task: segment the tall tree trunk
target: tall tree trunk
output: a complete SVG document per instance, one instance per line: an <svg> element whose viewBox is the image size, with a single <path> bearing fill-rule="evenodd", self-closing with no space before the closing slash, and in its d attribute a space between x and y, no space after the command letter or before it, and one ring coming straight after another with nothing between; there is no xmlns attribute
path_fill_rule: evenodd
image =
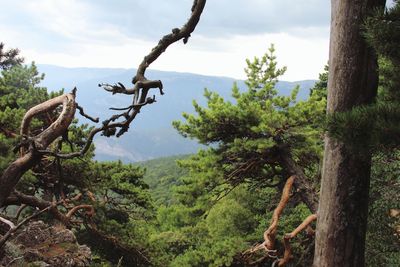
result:
<svg viewBox="0 0 400 267"><path fill-rule="evenodd" d="M370 151L356 151L348 147L342 142L326 135L325 148L316 237L316 243L314 261L314 267L347 266L365 266L364 258L365 236L367 220L369 186L370 180L371 156ZM386 0L332 0L332 10L330 44L327 113L348 111L356 106L371 103L375 97L378 83L376 57L371 49L367 46L361 33L362 24L367 15L376 7L384 7Z"/></svg>

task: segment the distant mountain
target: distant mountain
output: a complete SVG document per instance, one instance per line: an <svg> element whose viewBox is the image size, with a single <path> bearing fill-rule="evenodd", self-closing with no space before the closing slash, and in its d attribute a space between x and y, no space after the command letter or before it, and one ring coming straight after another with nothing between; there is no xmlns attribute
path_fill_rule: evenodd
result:
<svg viewBox="0 0 400 267"><path fill-rule="evenodd" d="M174 155L195 153L201 146L194 141L186 139L180 136L171 126L172 121L182 119L182 112L193 112L192 101L195 100L204 105L205 101L203 96L204 88L217 92L225 98L229 99L233 83L236 82L240 88L245 89L244 81L223 77L204 76L195 74L159 71L150 70L146 73L149 79L159 79L163 81L165 94L161 97L156 89L149 94L156 94L157 103L144 107L133 123L128 133L119 138L106 138L98 136L95 140L96 150L96 159L101 160L111 160L120 159L125 162L134 162ZM131 97L123 95L112 95L97 87L99 83L112 83L121 82L126 85L130 85L135 69L91 68L67 68L51 65L38 65L39 72L45 73L45 79L41 84L51 90L58 90L64 88L68 92L74 87L78 87L77 99L78 103L83 106L88 114L99 117L102 121L114 113L107 108L112 107L125 107L130 105ZM294 82L279 82L277 86L280 94L287 96L296 85L300 85L299 99L306 99L310 89L316 81L310 80ZM79 121L85 122L84 118Z"/></svg>

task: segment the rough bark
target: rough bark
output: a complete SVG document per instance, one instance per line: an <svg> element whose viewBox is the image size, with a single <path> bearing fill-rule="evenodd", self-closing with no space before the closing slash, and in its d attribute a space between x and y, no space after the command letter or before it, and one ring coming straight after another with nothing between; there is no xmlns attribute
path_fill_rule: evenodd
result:
<svg viewBox="0 0 400 267"><path fill-rule="evenodd" d="M38 151L38 150L47 148L53 141L64 133L68 128L74 117L76 108L75 101L75 97L74 93L68 93L49 100L32 108L27 112L22 120L20 134L29 141L29 148L24 155L13 162L5 169L0 178L0 207L2 207L6 198L10 195L23 174L40 161L42 156ZM36 136L32 137L28 137L29 131L29 124L33 117L47 111L53 110L61 104L63 108L58 118L45 130Z"/></svg>
<svg viewBox="0 0 400 267"><path fill-rule="evenodd" d="M318 196L309 180L304 173L301 167L295 162L287 148L282 148L279 153L280 157L279 161L281 165L285 170L289 176L295 175L297 177L294 181L294 187L296 188L296 192L312 213L316 213L318 205Z"/></svg>
<svg viewBox="0 0 400 267"><path fill-rule="evenodd" d="M346 144L327 135L325 141L325 149L318 216L314 262L314 267L337 266L365 266L364 252L368 202L368 193L370 178L371 156L370 151L356 151L345 146ZM372 50L367 46L361 33L362 24L367 15L375 7L384 7L386 0L355 0L351 1L337 0L332 0L332 10L329 63L328 102L327 110L328 114L347 111L356 106L371 103L375 97L377 88L376 58Z"/></svg>

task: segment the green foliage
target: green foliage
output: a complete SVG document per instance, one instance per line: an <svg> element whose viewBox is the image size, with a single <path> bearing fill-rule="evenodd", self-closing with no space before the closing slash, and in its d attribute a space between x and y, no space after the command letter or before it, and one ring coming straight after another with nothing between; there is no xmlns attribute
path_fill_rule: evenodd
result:
<svg viewBox="0 0 400 267"><path fill-rule="evenodd" d="M306 167L311 166L317 162L322 152L321 126L324 122L326 101L320 94L320 90L314 90L307 101L296 101L298 87L293 90L291 96L279 96L275 88L278 77L284 73L285 69L277 69L273 45L261 59L255 58L252 62L248 61L246 71L248 78L246 82L248 89L242 93L235 84L231 92L235 102L227 101L217 94L206 90L204 94L207 100L207 107L201 107L194 101L194 105L197 115L183 113L186 122L173 122L174 127L184 136L197 139L200 143L208 145L214 144L215 148L208 150L207 156L214 154L215 160L214 167L222 170L225 178L235 185L241 182L250 180L259 183L273 181L277 173L281 173L275 152L276 148L282 145L289 147L301 166ZM198 157L192 161L199 161Z"/></svg>
<svg viewBox="0 0 400 267"><path fill-rule="evenodd" d="M400 239L399 232L395 232L400 230L400 216L394 217L389 216L389 209L400 209L400 195L400 151L388 153L379 153L375 156L373 161L372 176L370 191L369 218L368 225L366 254L367 262L367 266L400 266Z"/></svg>
<svg viewBox="0 0 400 267"><path fill-rule="evenodd" d="M395 148L399 146L400 142L400 126L398 122L400 119L400 103L386 102L378 100L378 103L366 106L362 106L354 108L350 112L336 113L328 117L327 124L327 129L331 135L344 141L352 147L377 150L381 149L383 146L387 148Z"/></svg>
<svg viewBox="0 0 400 267"><path fill-rule="evenodd" d="M182 168L177 165L176 161L182 159L189 157L187 156L172 156L170 157L160 158L143 162L138 165L145 168L145 173L143 177L143 181L148 184L150 189L151 195L156 205L162 205L169 206L177 202L173 197L172 191L174 187L180 184L180 177L187 175L187 169Z"/></svg>
<svg viewBox="0 0 400 267"><path fill-rule="evenodd" d="M95 216L90 216L83 210L77 212L73 219L78 219L84 222L83 226L79 224L74 225L74 230L78 231L80 241L85 240L96 253L104 258L99 262L106 262L105 258L113 264L117 263L123 257L121 264L128 267L132 261L142 265L145 260L141 252L145 247L149 247L148 238L151 227L147 222L155 218L153 206L147 185L142 180L144 169L133 165L125 165L120 162L98 163L92 160L94 153L94 145L83 157L66 160L61 160L50 157L44 157L41 161L22 177L17 186L18 191L50 201L57 201L61 198L70 198L75 196L79 193L83 193L83 198L72 203L72 205L87 204L93 205L95 209ZM45 76L38 73L36 66L33 64L29 66L16 65L11 68L6 68L1 72L0 81L0 171L4 170L10 162L20 155L13 153L13 147L20 142L19 129L22 118L29 108L63 93L62 92L48 93L46 88L40 87L40 83ZM63 137L56 140L48 149L58 152L68 152L80 150L85 144L88 134L91 129L87 124L80 124L75 119ZM60 111L56 110L42 114L36 117L31 123L30 134L35 135L39 133L56 119ZM67 212L65 208L59 207L61 212ZM48 215L41 219L52 220ZM26 209L25 213L30 214L31 210ZM95 225L95 229L90 226Z"/></svg>
<svg viewBox="0 0 400 267"><path fill-rule="evenodd" d="M384 12L377 12L374 16L370 16L365 23L365 29L364 34L368 42L375 50L379 58L379 84L378 95L376 103L366 106L357 107L348 112L333 114L328 120L328 130L331 135L344 141L358 148L363 147L379 151L382 147L394 149L398 148L399 144L400 128L398 124L400 111L400 14L400 4L397 0L395 6Z"/></svg>
<svg viewBox="0 0 400 267"><path fill-rule="evenodd" d="M285 72L285 68L277 69L273 45L264 56L247 62L247 90L242 90L233 84L231 103L212 91L204 90L208 105L204 108L194 101L196 114L184 114L185 122L174 122L174 126L184 136L196 139L209 147L194 155L159 159L134 165L117 162L93 162L94 145L84 157L61 161L47 157L22 179L17 188L23 192L57 200L63 195L70 197L82 192L84 197L73 204L92 204L96 211L91 218L82 210L74 216L85 223L74 228L80 241L89 244L95 254L93 266L243 266L241 252L260 241L281 195L282 183L287 177L276 152L282 146L288 147L294 159L310 178L317 176L322 154L322 139L325 123L326 89L328 76L327 67L305 101L296 101L297 87L290 96L280 96L275 88L279 76ZM387 215L387 209L398 209L399 174L398 151L394 149L388 154L376 148L371 188L370 221L368 231L367 257L369 266L396 266L399 262L399 239L393 234L400 221ZM20 66L4 70L0 79L0 167L1 171L15 156L11 150L18 141L18 129L20 120L27 109L60 93L50 94L38 85L44 75L39 75L35 66ZM341 138L346 138L344 128L369 128L364 137L361 131L348 132L359 139L395 148L398 143L397 126L399 111L392 85L397 83L387 81L389 75L396 76L391 52L381 56L380 67L382 76L379 102L375 105L329 118L328 129ZM285 210L279 223L277 238L277 249L282 255L283 249L281 241L285 233L290 232L302 222L311 212L293 196ZM70 142L55 142L50 149L66 152L79 150L85 143L90 127L75 120L67 135ZM312 259L312 240L301 234L292 243L295 266L309 266ZM33 123L32 132L36 133L51 122L47 115L38 117ZM57 117L57 111L48 115L52 118Z"/></svg>
<svg viewBox="0 0 400 267"><path fill-rule="evenodd" d="M287 178L277 160L279 156L273 150L282 145L289 146L297 162L314 174L322 149L322 125L324 120L326 102L322 86L315 87L307 101L296 101L297 87L289 97L280 96L275 88L278 77L284 73L285 68L277 70L273 45L262 58L247 62L247 91L242 91L234 84L232 90L233 102L227 101L217 94L206 90L207 107L202 107L194 101L196 115L184 114L185 122L174 122L174 125L183 136L197 139L201 144L210 145L207 149L201 150L195 155L178 161L178 165L187 170L178 180L172 188L174 203L160 206L157 211L158 232L152 235L152 243L158 244L158 253L160 261L169 266L242 266L241 252L256 242L260 242L280 197L280 189L264 187L271 183L279 184L282 177ZM292 231L310 212L302 205L297 205L296 201L289 205L284 215L285 222L279 229L279 239L287 232ZM294 246L296 253L302 250L302 242ZM169 177L163 173L162 177ZM296 258L301 258L299 253Z"/></svg>
<svg viewBox="0 0 400 267"><path fill-rule="evenodd" d="M102 162L100 163L91 161L84 165L76 165L75 169L81 171L75 175L75 179L80 178L86 182L76 187L75 190L91 192L94 198L90 199L86 198L81 201L84 203L91 203L95 209L95 213L94 217L88 218L84 216L82 217L90 227L79 229L79 239L83 242L90 244L92 250L100 256L114 264L119 263L123 266L130 266L134 261L137 266L146 266L147 262L143 252L146 247L150 247L148 237L152 229L148 222L154 219L154 210L147 184L143 182L144 169L140 167L129 164L124 164L120 162Z"/></svg>
<svg viewBox="0 0 400 267"><path fill-rule="evenodd" d="M4 48L4 43L0 42L0 69L9 69L17 65L19 65L25 60L21 57L19 57L19 50L17 49L10 49L6 51Z"/></svg>

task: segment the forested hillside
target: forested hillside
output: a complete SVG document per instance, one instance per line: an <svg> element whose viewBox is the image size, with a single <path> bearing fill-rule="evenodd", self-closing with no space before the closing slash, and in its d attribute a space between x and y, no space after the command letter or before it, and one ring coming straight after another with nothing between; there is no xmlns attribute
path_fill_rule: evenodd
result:
<svg viewBox="0 0 400 267"><path fill-rule="evenodd" d="M165 35L142 60L128 82L125 70L62 69L64 82L74 77L82 83L76 88L57 90L44 87L44 75L35 64L23 61L23 51L0 44L0 266L98 266L245 267L280 266L317 267L400 266L400 80L400 1L395 1L390 8L385 8L385 1L332 1L331 50L329 63L307 90L299 85L279 82L288 69L279 65L275 45L271 44L265 52L245 61L246 80L237 82L231 79L155 71L147 74L147 69L176 41L188 42L201 19L207 0L194 0L188 21L180 28L175 28ZM121 160L99 161L102 149L111 149L111 144L118 144ZM185 142L174 143L162 129L172 121L173 131ZM97 81L105 95L84 90L85 85L105 77L106 81ZM143 161L131 161L178 153L186 153ZM94 142L99 136L108 143ZM208 88L200 90L204 80ZM156 138L164 138L164 147ZM45 66L52 76L52 66ZM291 87L284 94L283 85ZM159 152L168 147L169 153ZM56 85L58 77L51 80Z"/></svg>
<svg viewBox="0 0 400 267"><path fill-rule="evenodd" d="M230 89L233 83L237 82L239 88L245 89L244 81L225 77L216 77L185 73L168 72L151 70L148 74L150 78L157 77L163 81L166 94L159 98L156 105L150 106L135 120L135 125L127 134L127 138L119 139L96 137L95 142L97 148L95 158L99 160L121 160L126 163L142 161L154 158L191 153L195 153L201 146L195 141L183 138L172 128L172 121L180 119L182 112L194 112L191 101L195 100L202 104L206 104L203 95L205 88L215 91L225 98L231 99ZM132 73L136 73L134 69L90 68L66 68L49 65L38 65L38 70L45 74L45 78L41 81L41 85L46 87L50 90L59 90L63 88L69 90L76 86L79 91L77 98L78 103L85 107L88 113L103 120L113 112L103 107L116 107L129 105L129 100L119 95L111 95L98 87L99 83L118 81L130 85ZM310 80L291 82L281 81L276 85L280 95L289 95L294 86L300 85L298 98L305 99L308 95L308 91L316 81Z"/></svg>

